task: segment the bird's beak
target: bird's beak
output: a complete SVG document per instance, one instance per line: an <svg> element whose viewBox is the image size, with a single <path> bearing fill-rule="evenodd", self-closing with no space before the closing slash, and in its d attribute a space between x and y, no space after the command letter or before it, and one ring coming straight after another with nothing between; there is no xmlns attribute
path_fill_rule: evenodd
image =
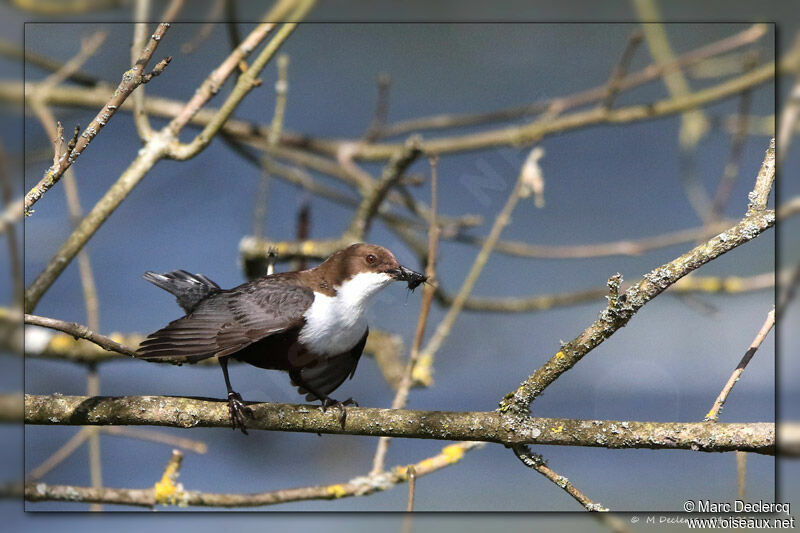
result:
<svg viewBox="0 0 800 533"><path fill-rule="evenodd" d="M423 274L414 271L402 266L392 270L388 273L393 276L395 280L402 281L406 281L408 284L408 289L412 290L427 280L427 276Z"/></svg>

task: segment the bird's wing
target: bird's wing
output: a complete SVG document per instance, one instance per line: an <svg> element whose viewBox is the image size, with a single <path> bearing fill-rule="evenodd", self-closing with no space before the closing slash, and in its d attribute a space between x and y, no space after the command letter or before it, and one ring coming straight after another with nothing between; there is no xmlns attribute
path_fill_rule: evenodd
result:
<svg viewBox="0 0 800 533"><path fill-rule="evenodd" d="M315 365L300 369L300 376L305 384L316 392L327 396L339 387L348 377L352 378L367 340L369 329L353 349L333 357L329 357ZM306 401L323 400L306 388L294 383L300 394L306 394Z"/></svg>
<svg viewBox="0 0 800 533"><path fill-rule="evenodd" d="M201 302L192 313L171 323L148 337L139 347L135 355L141 359L167 361L177 363L187 362L192 363L214 356L220 357L232 354L261 339L302 325L304 319L303 314L313 301L313 293L310 289L277 280L268 279L245 284L234 289L213 294Z"/></svg>

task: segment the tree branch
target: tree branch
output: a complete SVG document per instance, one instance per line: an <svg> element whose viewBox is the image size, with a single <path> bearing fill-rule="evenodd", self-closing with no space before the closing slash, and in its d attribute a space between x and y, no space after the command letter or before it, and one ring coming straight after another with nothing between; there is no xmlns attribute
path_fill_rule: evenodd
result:
<svg viewBox="0 0 800 533"><path fill-rule="evenodd" d="M248 429L313 433L342 434L382 437L491 442L507 445L522 444L557 445L614 448L679 449L710 452L745 451L770 455L774 454L775 440L774 423L719 424L668 422L628 422L608 420L586 420L507 416L500 412L447 412L349 407L346 427L342 427L335 410L324 411L318 406L268 403L249 403L253 413L248 422ZM148 425L189 428L194 427L230 427L227 400L156 396L98 397L53 395L49 396L25 395L25 423L36 425ZM15 421L20 413L2 407L13 399L0 399L0 420Z"/></svg>
<svg viewBox="0 0 800 533"><path fill-rule="evenodd" d="M182 486L173 484L169 488L169 498L158 498L155 487L148 489L118 489L106 488L98 490L93 488L39 483L29 483L22 487L5 487L0 490L0 496L23 495L27 501L71 501L152 507L159 503L165 505L240 508L265 506L291 502L313 500L333 500L347 497L364 496L387 490L400 483L409 481L409 471L413 469L415 477L424 476L459 462L466 452L479 447L481 443L469 442L445 446L440 453L411 465L399 465L386 472L375 475L360 476L343 483L284 489L261 493L239 494L226 494L184 490Z"/></svg>
<svg viewBox="0 0 800 533"><path fill-rule="evenodd" d="M373 184L371 189L364 197L356 211L349 227L344 234L352 240L362 240L368 232L372 220L392 187L398 183L409 166L414 162L421 152L419 147L421 142L420 137L411 137L407 141L402 150L396 154L384 168L380 179Z"/></svg>
<svg viewBox="0 0 800 533"><path fill-rule="evenodd" d="M98 229L156 163L166 156L176 156L176 151L183 151L186 156L196 155L195 149L203 149L211 140L204 138L202 132L190 145L180 145L176 139L180 129L197 111L197 106L202 106L209 97L203 90L198 90L193 99L177 112L176 118L161 130L152 134L134 160L98 202L51 259L43 270L25 291L25 312L32 312L43 295ZM205 132L218 130L217 120L225 120L248 90L238 84L224 104L209 123ZM266 62L282 41L276 37L261 53L253 66L239 78L239 83L244 79L252 79L266 66ZM245 43L250 43L250 35L245 42L214 71L207 80L212 79L235 57L251 52L252 48L245 48ZM305 12L314 0L298 0L300 4L299 11ZM264 39L266 35L260 26L250 34ZM278 10L286 4L295 5L294 0L283 0L271 12ZM279 33L284 39L289 33Z"/></svg>
<svg viewBox="0 0 800 533"><path fill-rule="evenodd" d="M741 375L775 323L775 310L774 308L768 313L767 318L753 341L734 371L731 375L716 399L711 409L704 418L705 421L717 422L721 410L726 401L729 394Z"/></svg>
<svg viewBox="0 0 800 533"><path fill-rule="evenodd" d="M51 166L37 185L26 194L24 205L25 213L30 213L30 208L54 185L58 182L64 173L83 152L88 145L103 128L130 94L140 85L149 81L148 76L155 75L161 72L171 58L166 58L155 67L152 73L145 75L144 70L150 60L163 36L169 28L169 23L161 23L140 54L133 67L123 74L122 79L111 97L78 139L74 148L61 155L58 161Z"/></svg>
<svg viewBox="0 0 800 533"><path fill-rule="evenodd" d="M561 348L553 357L500 402L500 411L505 412L527 413L531 402L561 375L575 365L583 357L625 325L639 309L680 279L708 262L753 239L775 224L775 212L765 208L775 175L775 144L773 139L770 143L753 190L749 195L750 201L746 215L739 223L672 261L653 270L622 294L618 293L621 279L619 274L609 279L609 302L596 321L570 342L564 343Z"/></svg>
<svg viewBox="0 0 800 533"><path fill-rule="evenodd" d="M602 124L617 124L643 121L685 112L732 96L773 79L776 68L773 61L738 77L684 96L664 99L648 104L608 109L597 108L581 111L555 118L546 117L521 126L512 126L475 133L433 139L423 142L421 148L426 155L439 155L456 152L463 152L503 146L516 146L541 140L545 136ZM283 143L299 146L318 152L335 155L348 140L303 137L299 138L286 134ZM355 147L351 155L353 159L374 160L388 159L403 146L396 143L362 143ZM793 62L800 51L796 51L782 59L782 64Z"/></svg>
<svg viewBox="0 0 800 533"><path fill-rule="evenodd" d="M597 502L594 502L587 497L566 478L558 474L548 467L541 456L532 452L526 445L516 445L512 449L519 460L528 467L538 472L565 491L588 511L593 512L605 512L610 511Z"/></svg>

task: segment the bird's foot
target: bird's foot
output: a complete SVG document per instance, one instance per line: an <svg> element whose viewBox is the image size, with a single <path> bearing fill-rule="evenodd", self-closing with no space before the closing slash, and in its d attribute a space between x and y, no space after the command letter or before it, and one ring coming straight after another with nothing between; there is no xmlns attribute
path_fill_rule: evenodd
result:
<svg viewBox="0 0 800 533"><path fill-rule="evenodd" d="M340 410L339 421L343 429L344 429L346 421L347 412L345 406L348 405L354 405L358 408L358 403L351 398L349 398L343 402L341 401L334 400L330 398L325 398L322 402L322 407L323 411L326 411L328 407L332 406L337 408Z"/></svg>
<svg viewBox="0 0 800 533"><path fill-rule="evenodd" d="M228 393L228 400L229 414L231 421L232 429L236 430L238 427L243 433L247 435L246 427L244 421L245 416L249 416L252 415L252 409L245 404L240 394L236 392L232 391Z"/></svg>

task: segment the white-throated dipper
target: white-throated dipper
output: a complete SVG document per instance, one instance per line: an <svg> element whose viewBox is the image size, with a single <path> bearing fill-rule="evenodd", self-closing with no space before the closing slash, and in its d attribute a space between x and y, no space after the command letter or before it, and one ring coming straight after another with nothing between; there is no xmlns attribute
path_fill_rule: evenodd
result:
<svg viewBox="0 0 800 533"><path fill-rule="evenodd" d="M324 409L333 404L341 410L340 421L344 427L346 414L344 405L354 403L351 398L341 403L327 396L340 386L348 376L352 378L369 334L364 313L373 296L393 281L405 281L412 290L427 279L424 275L403 267L389 250L377 245L358 243L336 252L320 265L312 269L274 274L225 290L201 274L194 275L181 270L160 274L148 272L142 277L174 295L186 315L147 337L136 352L136 357L150 361L168 361L176 364L191 363L213 357L218 358L226 384L231 425L245 432L244 415L250 413L239 394L232 389L227 368L228 357L232 357L258 367L288 372L293 385L310 401L321 400Z"/></svg>

